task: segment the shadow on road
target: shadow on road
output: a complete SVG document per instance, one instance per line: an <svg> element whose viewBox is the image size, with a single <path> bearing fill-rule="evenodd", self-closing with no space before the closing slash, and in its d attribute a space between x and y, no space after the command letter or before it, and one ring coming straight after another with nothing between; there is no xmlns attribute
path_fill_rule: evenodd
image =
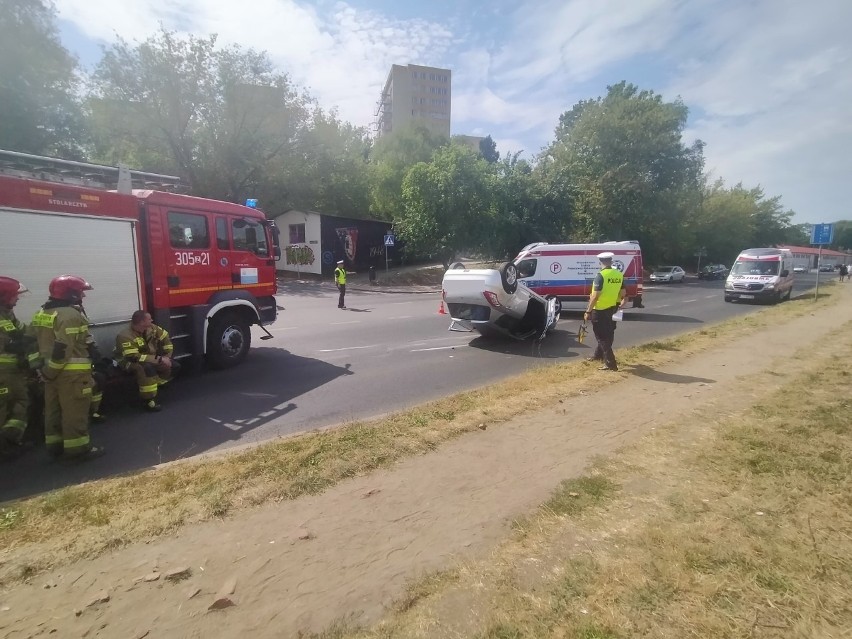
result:
<svg viewBox="0 0 852 639"><path fill-rule="evenodd" d="M90 462L78 463L50 460L44 448L39 447L3 465L0 489L0 503L87 481L141 470L157 464L197 455L229 442L251 443L253 430L299 408L297 398L341 376L353 374L347 366L337 366L316 359L296 356L282 349L258 347L252 349L251 357L240 366L230 370L207 373L176 380L173 387L162 392L163 412L146 413L137 408L137 401L112 408L106 423L94 425L91 430L93 444L106 446L107 455ZM299 426L291 426L278 434L285 435L296 430Z"/></svg>
<svg viewBox="0 0 852 639"><path fill-rule="evenodd" d="M576 351L582 351L589 348L587 344L579 345L576 340L576 333L566 330L550 330L541 342L531 339L520 341L509 338L477 336L468 344L472 347L488 351L528 357L548 359L567 359L577 357L582 353Z"/></svg>
<svg viewBox="0 0 852 639"><path fill-rule="evenodd" d="M624 371L641 378L667 383L676 384L684 384L703 383L708 384L715 383L715 380L707 378L673 374L661 372L646 365L628 365L623 367Z"/></svg>
<svg viewBox="0 0 852 639"><path fill-rule="evenodd" d="M696 318L676 315L638 312L639 313L625 313L623 322L650 322L677 323L705 323L701 320Z"/></svg>

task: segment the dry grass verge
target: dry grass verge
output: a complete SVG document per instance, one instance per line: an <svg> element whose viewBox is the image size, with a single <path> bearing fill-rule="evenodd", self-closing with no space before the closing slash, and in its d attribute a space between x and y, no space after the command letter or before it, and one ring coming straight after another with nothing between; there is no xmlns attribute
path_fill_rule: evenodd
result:
<svg viewBox="0 0 852 639"><path fill-rule="evenodd" d="M759 402L745 411L723 416L717 407L696 412L689 420L669 424L613 458L599 462L589 475L564 483L538 511L516 522L515 533L486 560L464 564L412 585L409 592L420 593L414 605L399 607L373 629L359 629L342 622L316 637L324 639L414 637L474 637L481 639L564 637L592 639L715 637L845 637L852 627L852 433L849 356L852 351L852 324L825 337L834 354L814 356L804 352L792 363L800 373L780 390L769 393L775 373L768 371L748 381Z"/></svg>
<svg viewBox="0 0 852 639"><path fill-rule="evenodd" d="M595 389L601 374L573 362L544 367L501 383L453 396L372 422L356 422L336 429L270 442L245 451L199 460L192 460L129 476L112 478L63 489L8 505L0 510L0 585L7 585L51 566L94 555L137 540L166 534L190 523L231 516L234 511L320 492L344 479L390 465L404 456L426 452L484 423L491 426L524 411L544 407L557 400ZM619 358L626 364L642 362L646 366L660 366L708 348L718 336L739 335L813 311L815 305L809 300L789 303L669 340L620 351ZM817 303L818 308L836 302L828 292ZM607 377L610 386L619 378Z"/></svg>

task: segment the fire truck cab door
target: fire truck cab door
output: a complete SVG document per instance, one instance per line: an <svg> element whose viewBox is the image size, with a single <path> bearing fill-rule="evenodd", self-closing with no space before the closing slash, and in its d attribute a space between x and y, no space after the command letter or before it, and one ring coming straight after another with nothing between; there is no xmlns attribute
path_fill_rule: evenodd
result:
<svg viewBox="0 0 852 639"><path fill-rule="evenodd" d="M216 216L217 237L220 259L219 277L221 288L245 289L252 291L265 282L275 281L273 275L274 265L265 227L255 219L229 216Z"/></svg>
<svg viewBox="0 0 852 639"><path fill-rule="evenodd" d="M210 214L199 212L186 212L170 209L167 214L168 240L166 244L165 259L167 269L169 296L169 306L174 307L203 303L210 294L218 288L217 274L214 267L217 258L212 225L213 219Z"/></svg>

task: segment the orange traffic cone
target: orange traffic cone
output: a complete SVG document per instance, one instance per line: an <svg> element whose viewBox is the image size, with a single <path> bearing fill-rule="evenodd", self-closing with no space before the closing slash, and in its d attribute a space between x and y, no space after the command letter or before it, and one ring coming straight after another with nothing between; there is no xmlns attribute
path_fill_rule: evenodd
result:
<svg viewBox="0 0 852 639"><path fill-rule="evenodd" d="M446 315L447 313L444 307L444 304L442 299L441 301L438 313L440 315Z"/></svg>

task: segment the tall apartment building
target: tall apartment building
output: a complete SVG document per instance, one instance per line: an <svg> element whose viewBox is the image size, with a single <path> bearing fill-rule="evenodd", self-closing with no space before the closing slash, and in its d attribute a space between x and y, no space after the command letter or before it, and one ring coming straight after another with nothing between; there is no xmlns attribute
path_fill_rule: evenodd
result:
<svg viewBox="0 0 852 639"><path fill-rule="evenodd" d="M435 132L450 137L451 95L451 70L410 64L408 65L393 65L389 73L375 112L375 129L378 137L404 128L413 123L423 125Z"/></svg>

